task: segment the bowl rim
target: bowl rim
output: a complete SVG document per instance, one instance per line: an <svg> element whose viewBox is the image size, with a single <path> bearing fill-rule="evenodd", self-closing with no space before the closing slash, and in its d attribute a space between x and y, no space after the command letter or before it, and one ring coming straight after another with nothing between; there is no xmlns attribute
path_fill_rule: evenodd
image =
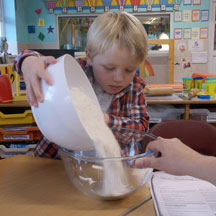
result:
<svg viewBox="0 0 216 216"><path fill-rule="evenodd" d="M59 148L62 152L71 157L82 160L94 161L96 160L103 161L107 160L105 161L112 160L129 160L127 159L132 160L142 158L150 155L154 156L154 153L156 152L148 152L137 154L133 156L129 156L113 157L105 157L107 158L101 157L92 157L80 155L81 154L77 153L81 151L70 151L67 149L60 146L59 147Z"/></svg>

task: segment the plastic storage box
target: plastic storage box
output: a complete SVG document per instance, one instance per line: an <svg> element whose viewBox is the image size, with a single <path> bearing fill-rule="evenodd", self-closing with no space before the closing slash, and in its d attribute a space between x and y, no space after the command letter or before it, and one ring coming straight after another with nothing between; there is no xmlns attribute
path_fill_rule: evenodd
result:
<svg viewBox="0 0 216 216"><path fill-rule="evenodd" d="M21 147L16 147L16 145L10 144L12 145L8 148L4 145L0 145L0 158L5 158L16 155L21 154L25 155L29 155L33 156L34 154L34 150L36 146L36 144L30 144L24 145Z"/></svg>
<svg viewBox="0 0 216 216"><path fill-rule="evenodd" d="M22 130L8 130L1 128L0 129L0 142L9 142L26 141L35 141L40 140L42 135L40 131L37 126L33 126L31 127L27 127Z"/></svg>
<svg viewBox="0 0 216 216"><path fill-rule="evenodd" d="M35 123L35 121L33 117L32 111L31 110L27 110L23 113L15 114L5 114L1 112L0 113L0 125L8 125L25 124L30 124Z"/></svg>
<svg viewBox="0 0 216 216"><path fill-rule="evenodd" d="M208 109L190 109L190 117L188 118L195 120L203 121L207 121L207 117L210 113Z"/></svg>
<svg viewBox="0 0 216 216"><path fill-rule="evenodd" d="M147 106L147 111L150 117L150 123L158 123L164 121L171 120L180 119L182 114L184 114L184 108L177 108L171 105L167 104L152 104Z"/></svg>

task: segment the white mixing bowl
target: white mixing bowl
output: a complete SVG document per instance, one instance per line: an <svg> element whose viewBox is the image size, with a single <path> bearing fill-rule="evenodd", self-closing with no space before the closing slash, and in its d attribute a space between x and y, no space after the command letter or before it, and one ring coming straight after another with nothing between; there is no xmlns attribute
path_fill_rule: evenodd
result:
<svg viewBox="0 0 216 216"><path fill-rule="evenodd" d="M87 96L88 96L99 106L98 100L90 83L86 75L79 64L71 55L65 55L57 59L57 63L48 66L47 71L51 76L53 81L53 85L47 85L45 81L42 80L42 92L44 96L44 103L39 103L39 107L32 107L32 111L37 124L39 128L45 137L51 141L61 146L66 148L69 146L74 150L88 150L94 148L94 144L85 130L78 116L71 97L70 90L74 87L78 87L82 89Z"/></svg>

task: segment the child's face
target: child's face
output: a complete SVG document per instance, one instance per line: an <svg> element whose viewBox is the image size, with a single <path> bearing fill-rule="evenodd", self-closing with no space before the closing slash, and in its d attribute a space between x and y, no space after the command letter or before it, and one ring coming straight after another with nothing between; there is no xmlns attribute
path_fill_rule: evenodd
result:
<svg viewBox="0 0 216 216"><path fill-rule="evenodd" d="M102 54L98 54L92 58L90 58L90 54L88 50L86 50L87 61L89 65L91 65L93 69L93 73L96 80L101 86L105 91L111 94L115 94L121 91L129 85L133 79L139 65L139 62L131 57L129 50L126 48L119 48L115 45L114 45Z"/></svg>

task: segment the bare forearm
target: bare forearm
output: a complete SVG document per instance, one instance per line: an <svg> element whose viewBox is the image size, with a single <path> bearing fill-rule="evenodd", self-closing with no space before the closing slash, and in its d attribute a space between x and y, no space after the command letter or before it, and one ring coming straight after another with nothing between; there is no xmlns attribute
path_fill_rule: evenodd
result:
<svg viewBox="0 0 216 216"><path fill-rule="evenodd" d="M197 159L197 163L194 164L194 168L191 171L190 175L191 175L198 178L208 181L216 185L216 157L200 155L199 159L198 157Z"/></svg>

